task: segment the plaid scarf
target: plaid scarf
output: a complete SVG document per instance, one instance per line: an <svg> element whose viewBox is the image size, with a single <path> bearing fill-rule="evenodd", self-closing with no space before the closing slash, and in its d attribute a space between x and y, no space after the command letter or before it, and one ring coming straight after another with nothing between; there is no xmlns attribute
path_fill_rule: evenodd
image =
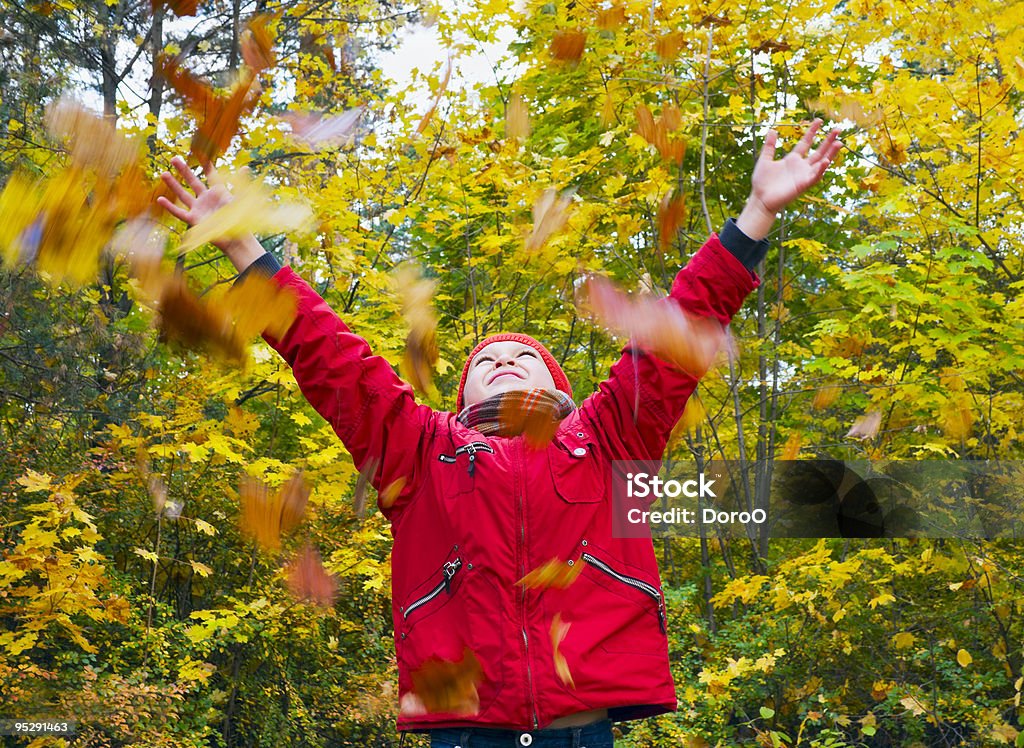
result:
<svg viewBox="0 0 1024 748"><path fill-rule="evenodd" d="M460 423L487 436L496 435L509 437L523 434L531 445L540 446L551 441L560 421L576 409L571 396L559 390L552 391L539 388L528 390L516 390L498 394L463 409L456 418Z"/></svg>

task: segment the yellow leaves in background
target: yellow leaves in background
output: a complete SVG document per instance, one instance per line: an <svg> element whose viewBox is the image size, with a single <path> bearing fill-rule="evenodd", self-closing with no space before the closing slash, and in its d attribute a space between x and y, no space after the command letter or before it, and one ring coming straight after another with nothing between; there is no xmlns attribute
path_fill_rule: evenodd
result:
<svg viewBox="0 0 1024 748"><path fill-rule="evenodd" d="M242 531L252 537L265 549L276 550L281 548L281 536L297 527L304 517L310 491L306 485L301 471L297 471L282 487L276 494L270 496L266 486L253 478L246 476L242 478L239 489L241 508L240 523Z"/></svg>
<svg viewBox="0 0 1024 748"><path fill-rule="evenodd" d="M823 112L830 119L836 121L849 120L866 129L874 127L885 121L884 112L881 107L876 107L867 112L861 103L852 97L836 96L827 96L822 98L806 101L807 110Z"/></svg>
<svg viewBox="0 0 1024 748"><path fill-rule="evenodd" d="M337 595L337 580L325 570L318 552L307 544L300 550L296 556L285 568L288 589L298 600L307 601L322 607L331 607Z"/></svg>
<svg viewBox="0 0 1024 748"><path fill-rule="evenodd" d="M727 339L725 329L717 320L687 315L673 300L630 296L605 278L591 276L586 283L577 304L583 313L588 313L600 324L615 334L633 338L640 347L696 376L701 376L710 368Z"/></svg>
<svg viewBox="0 0 1024 748"><path fill-rule="evenodd" d="M560 651L560 646L567 636L572 624L563 622L560 613L555 613L550 630L554 666L556 673L561 681L571 688L576 689L566 658Z"/></svg>
<svg viewBox="0 0 1024 748"><path fill-rule="evenodd" d="M664 61L671 61L676 58L686 42L686 36L684 32L678 31L662 34L657 40L655 49L658 57Z"/></svg>
<svg viewBox="0 0 1024 748"><path fill-rule="evenodd" d="M553 59L560 62L574 63L578 62L582 55L586 44L586 33L578 30L562 30L556 32L550 42L549 51Z"/></svg>
<svg viewBox="0 0 1024 748"><path fill-rule="evenodd" d="M544 564L534 569L516 582L517 585L526 587L528 589L549 588L564 589L570 586L582 572L583 564L570 564L562 561L555 557Z"/></svg>
<svg viewBox="0 0 1024 748"><path fill-rule="evenodd" d="M410 329L406 342L406 347L400 368L404 378L412 384L416 390L428 396L436 394L433 382L433 371L439 360L439 351L436 338L437 319L432 302L437 283L422 277L421 271L410 264L398 267L393 276L396 289L401 298L403 315Z"/></svg>
<svg viewBox="0 0 1024 748"><path fill-rule="evenodd" d="M962 648L957 651L956 660L961 667L965 668L972 664L973 658L967 650Z"/></svg>
<svg viewBox="0 0 1024 748"><path fill-rule="evenodd" d="M637 123L635 128L637 133L657 149L662 158L678 165L682 164L686 150L686 140L670 138L670 134L680 127L682 121L679 109L672 104L666 104L659 117L655 118L650 110L644 105L640 103L635 112Z"/></svg>
<svg viewBox="0 0 1024 748"><path fill-rule="evenodd" d="M465 716L477 715L480 706L477 685L481 682L483 670L475 654L469 649L465 648L461 659L456 662L448 661L433 657L429 659L417 670L411 674L413 690L400 699L400 712L402 716L415 716L442 712Z"/></svg>
<svg viewBox="0 0 1024 748"><path fill-rule="evenodd" d="M568 191L563 192L560 196L555 188L549 188L543 192L533 205L533 228L527 238L525 247L528 252L535 252L545 245L548 239L563 228L571 214L572 193Z"/></svg>
<svg viewBox="0 0 1024 748"><path fill-rule="evenodd" d="M451 77L453 62L449 55L445 72L439 87L431 104L415 131L417 135L422 133L426 128L432 118L437 106L447 89Z"/></svg>
<svg viewBox="0 0 1024 748"><path fill-rule="evenodd" d="M902 632L892 637L892 642L894 647L899 650L910 648L916 640L916 638L911 632Z"/></svg>

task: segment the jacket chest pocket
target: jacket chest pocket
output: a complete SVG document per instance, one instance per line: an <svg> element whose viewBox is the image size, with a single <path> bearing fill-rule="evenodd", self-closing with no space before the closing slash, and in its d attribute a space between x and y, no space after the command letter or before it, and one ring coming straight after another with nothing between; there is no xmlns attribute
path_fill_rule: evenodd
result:
<svg viewBox="0 0 1024 748"><path fill-rule="evenodd" d="M608 463L599 456L595 445L583 431L573 430L558 436L547 450L550 471L556 493L563 500L569 503L596 503L605 499L607 483L605 474L608 468Z"/></svg>
<svg viewBox="0 0 1024 748"><path fill-rule="evenodd" d="M453 447L450 451L440 453L437 458L438 462L437 468L440 474L439 482L443 490L444 495L448 497L456 496L470 492L475 488L478 469L481 459L494 454L493 448L484 441L475 441Z"/></svg>

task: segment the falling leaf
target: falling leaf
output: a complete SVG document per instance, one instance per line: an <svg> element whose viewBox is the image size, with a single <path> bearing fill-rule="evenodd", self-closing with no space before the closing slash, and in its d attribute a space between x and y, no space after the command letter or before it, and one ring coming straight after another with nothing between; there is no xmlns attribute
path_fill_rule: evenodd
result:
<svg viewBox="0 0 1024 748"><path fill-rule="evenodd" d="M838 398L841 391L839 387L832 385L818 389L812 401L812 408L816 410L822 410L833 404Z"/></svg>
<svg viewBox="0 0 1024 748"><path fill-rule="evenodd" d="M112 120L93 113L70 98L62 97L47 107L44 120L49 133L66 147L73 163L85 169L95 169L105 176L110 178L139 161L140 143L126 137L117 130Z"/></svg>
<svg viewBox="0 0 1024 748"><path fill-rule="evenodd" d="M590 277L583 288L577 303L584 312L588 312L601 324L615 334L633 338L638 346L696 376L701 376L708 370L727 341L725 330L721 323L714 319L687 315L673 299L632 298L604 277Z"/></svg>
<svg viewBox="0 0 1024 748"><path fill-rule="evenodd" d="M293 323L297 313L297 297L291 289L282 287L269 277L256 273L249 273L240 282L236 283L224 297L222 304L224 309L233 321L235 336L245 341L264 332L278 339L284 336Z"/></svg>
<svg viewBox="0 0 1024 748"><path fill-rule="evenodd" d="M564 192L560 196L555 188L549 188L543 192L533 205L533 229L527 238L525 247L528 252L535 252L545 245L548 239L565 225L571 212L570 207L572 203L572 193L568 191Z"/></svg>
<svg viewBox="0 0 1024 748"><path fill-rule="evenodd" d="M398 267L393 275L393 282L401 299L403 315L410 329L401 365L402 375L416 390L429 396L437 394L433 383L433 371L439 359L439 351L436 338L437 319L432 302L436 287L436 281L424 278L420 270L408 262Z"/></svg>
<svg viewBox="0 0 1024 748"><path fill-rule="evenodd" d="M378 469L380 462L377 458L369 457L359 472L354 489L353 500L355 513L357 517L362 518L365 514L367 486L369 486Z"/></svg>
<svg viewBox="0 0 1024 748"><path fill-rule="evenodd" d="M799 454L803 439L801 433L794 433L789 438L784 446L780 459L785 460L796 460Z"/></svg>
<svg viewBox="0 0 1024 748"><path fill-rule="evenodd" d="M970 396L966 394L960 394L946 400L940 408L940 416L944 432L952 439L965 439L970 433L973 421L970 405Z"/></svg>
<svg viewBox="0 0 1024 748"><path fill-rule="evenodd" d="M310 489L305 481L303 471L298 469L282 487L279 494L279 499L281 507L281 531L285 533L289 532L299 525L304 518L310 493Z"/></svg>
<svg viewBox="0 0 1024 748"><path fill-rule="evenodd" d="M563 30L555 33L551 41L549 51L554 59L564 62L576 62L582 57L586 42L586 34L578 30Z"/></svg>
<svg viewBox="0 0 1024 748"><path fill-rule="evenodd" d="M178 62L164 55L159 59L159 68L165 79L183 99L188 109L194 113L200 122L191 144L191 154L199 163L211 163L226 150L239 129L242 116L253 110L258 102L260 90L253 71L249 67L243 70L226 97L216 95L211 86L180 66Z"/></svg>
<svg viewBox="0 0 1024 748"><path fill-rule="evenodd" d="M534 569L515 583L529 589L548 588L565 589L573 583L582 571L583 565L564 562L555 557L544 564Z"/></svg>
<svg viewBox="0 0 1024 748"><path fill-rule="evenodd" d="M563 623L560 613L556 613L553 619L550 632L555 670L562 682L575 690L575 685L570 672L566 658L559 650L561 644L564 640L572 624L570 623Z"/></svg>
<svg viewBox="0 0 1024 748"><path fill-rule="evenodd" d="M367 107L359 106L337 115L325 116L312 113L289 113L280 118L289 124L294 137L308 146L316 152L343 143L352 138L359 120Z"/></svg>
<svg viewBox="0 0 1024 748"><path fill-rule="evenodd" d="M426 128L435 111L435 110L446 90L449 83L452 71L452 58L449 56L444 76L437 92L430 106L416 129L416 134L421 134Z"/></svg>
<svg viewBox="0 0 1024 748"><path fill-rule="evenodd" d="M241 35L239 40L242 57L245 62L253 71L257 73L272 67L276 64L277 60L273 49L276 33L270 29L270 24L278 19L278 14L263 14L255 15L248 23L247 27Z"/></svg>
<svg viewBox="0 0 1024 748"><path fill-rule="evenodd" d="M153 503L154 511L158 516L162 513L167 502L167 487L159 476L151 475L148 480L147 487L150 496Z"/></svg>
<svg viewBox="0 0 1024 748"><path fill-rule="evenodd" d="M298 231L308 229L312 224L313 214L309 207L303 203L274 201L271 193L259 180L250 179L244 171L225 177L219 175L210 181L216 185L221 184L230 189L232 198L211 214L187 230L178 248L179 252L191 251L209 242L238 238L253 233L275 233L293 230Z"/></svg>
<svg viewBox="0 0 1024 748"><path fill-rule="evenodd" d="M684 32L677 31L667 33L659 37L656 43L656 54L662 60L667 61L671 61L675 59L685 43L686 39Z"/></svg>
<svg viewBox="0 0 1024 748"><path fill-rule="evenodd" d="M655 147L663 158L674 163L681 165L684 159L686 150L686 141L670 137L682 125L682 117L678 108L670 104L665 106L660 116L656 120L648 108L641 103L635 111L637 123L635 129L646 141Z"/></svg>
<svg viewBox="0 0 1024 748"><path fill-rule="evenodd" d="M239 495L241 505L240 524L242 529L266 549L275 550L281 548L281 535L294 529L300 523L304 516L310 490L306 486L300 470L276 493L271 496L266 486L250 476L245 476L240 480Z"/></svg>
<svg viewBox="0 0 1024 748"><path fill-rule="evenodd" d="M325 570L318 552L307 544L286 567L285 572L289 590L298 600L306 600L323 607L332 607L337 594L337 580Z"/></svg>
<svg viewBox="0 0 1024 748"><path fill-rule="evenodd" d="M197 9L199 4L199 0L151 0L151 7L154 13L161 7L170 7L178 17L195 16L197 13Z"/></svg>
<svg viewBox="0 0 1024 748"><path fill-rule="evenodd" d="M382 507L386 509L391 507L400 495L407 481L405 477L400 477L383 488L379 493L379 500Z"/></svg>
<svg viewBox="0 0 1024 748"><path fill-rule="evenodd" d="M669 190L662 199L659 208L657 217L659 229L659 248L663 253L670 248L686 216L685 202L682 195L675 195L675 190Z"/></svg>
<svg viewBox="0 0 1024 748"><path fill-rule="evenodd" d="M519 92L513 92L510 97L506 113L506 137L520 141L524 141L529 137L530 131L529 112L528 108Z"/></svg>
<svg viewBox="0 0 1024 748"><path fill-rule="evenodd" d="M548 445L554 437L560 421L554 409L549 403L550 394L543 390L535 389L507 392L501 399L498 411L498 421L501 427L502 433L522 434L528 447L532 449L540 449Z"/></svg>
<svg viewBox="0 0 1024 748"><path fill-rule="evenodd" d="M881 424L881 413L877 411L871 411L857 418L852 426L845 436L845 438L850 438L869 439L876 436Z"/></svg>
<svg viewBox="0 0 1024 748"><path fill-rule="evenodd" d="M237 335L230 316L222 307L202 301L188 286L183 276L177 275L163 280L157 305L159 314L158 321L161 341L179 344L189 349L205 350L234 362L244 361L245 355L244 340Z"/></svg>
<svg viewBox="0 0 1024 748"><path fill-rule="evenodd" d="M412 690L416 700L406 704L407 708L421 707L426 713L449 713L465 716L476 715L479 711L479 698L477 687L483 677L483 670L476 656L466 647L460 660L456 662L447 661L436 657L431 657L418 669L411 674Z"/></svg>
<svg viewBox="0 0 1024 748"><path fill-rule="evenodd" d="M927 707L914 696L909 696L900 700L900 703L915 716L919 716L927 712Z"/></svg>
<svg viewBox="0 0 1024 748"><path fill-rule="evenodd" d="M706 410L700 397L695 394L692 394L687 400L681 420L682 427L688 431L692 431L706 419Z"/></svg>
<svg viewBox="0 0 1024 748"><path fill-rule="evenodd" d="M974 658L964 649L962 648L957 651L956 660L960 666L965 668L972 664Z"/></svg>
<svg viewBox="0 0 1024 748"><path fill-rule="evenodd" d="M614 31L626 23L626 16L625 9L620 5L616 4L610 8L598 10L596 25L603 30Z"/></svg>

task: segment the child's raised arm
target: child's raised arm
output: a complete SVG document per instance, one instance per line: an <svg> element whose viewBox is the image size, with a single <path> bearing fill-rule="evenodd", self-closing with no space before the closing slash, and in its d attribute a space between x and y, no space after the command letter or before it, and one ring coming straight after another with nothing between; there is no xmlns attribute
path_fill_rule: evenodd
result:
<svg viewBox="0 0 1024 748"><path fill-rule="evenodd" d="M298 299L297 317L287 332L278 340L264 333L264 338L287 361L304 396L335 430L361 471L371 467L369 480L381 494L381 508L393 523L416 487L416 457L435 433L435 413L430 408L416 404L411 387L400 379L386 360L373 354L365 340L351 331L320 296L289 267L282 268L250 233L242 239L214 242L240 273L257 271L272 277L279 286L291 289ZM186 189L170 171L161 175L180 205L160 196L157 201L168 213L193 226L232 200L224 185L207 186L179 156L171 163L190 189Z"/></svg>
<svg viewBox="0 0 1024 748"><path fill-rule="evenodd" d="M810 149L822 121L815 119L796 147L781 160L775 160L776 132L769 131L752 175L750 197L735 223L730 219L719 236L713 234L676 277L668 298L661 303L677 304L690 315L712 318L726 325L760 281L753 271L767 252L767 237L777 213L819 181L841 147L834 129L816 150ZM612 459L660 460L670 435L699 379L652 355L627 345L620 360L612 367L608 380L580 408L580 417L590 422L592 433L603 434Z"/></svg>

